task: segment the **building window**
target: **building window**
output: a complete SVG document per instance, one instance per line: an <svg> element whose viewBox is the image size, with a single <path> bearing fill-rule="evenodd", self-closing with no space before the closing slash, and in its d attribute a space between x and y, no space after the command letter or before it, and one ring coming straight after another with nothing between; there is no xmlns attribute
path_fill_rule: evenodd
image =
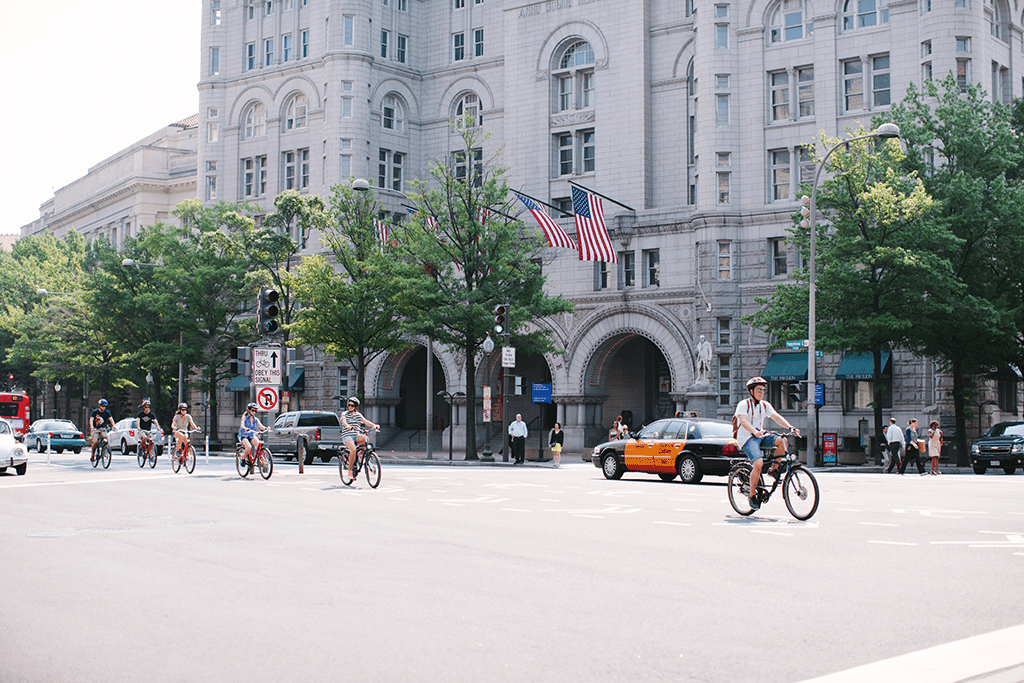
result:
<svg viewBox="0 0 1024 683"><path fill-rule="evenodd" d="M849 31L889 23L889 11L885 4L884 0L845 0L843 6L842 31Z"/></svg>
<svg viewBox="0 0 1024 683"><path fill-rule="evenodd" d="M997 39L1002 39L1002 22L1000 10L998 2L991 0L986 0L984 9L989 26L990 34Z"/></svg>
<svg viewBox="0 0 1024 683"><path fill-rule="evenodd" d="M608 270L607 263L603 261L599 261L595 263L595 290L598 291L608 289Z"/></svg>
<svg viewBox="0 0 1024 683"><path fill-rule="evenodd" d="M265 66L272 66L274 59L274 39L267 39L264 41L265 45Z"/></svg>
<svg viewBox="0 0 1024 683"><path fill-rule="evenodd" d="M716 155L716 165L719 167L727 167L731 166L731 152L717 152Z"/></svg>
<svg viewBox="0 0 1024 683"><path fill-rule="evenodd" d="M719 394L719 406L732 406L731 395L731 356L727 355L718 355L718 362Z"/></svg>
<svg viewBox="0 0 1024 683"><path fill-rule="evenodd" d="M789 199L791 174L790 165L790 151L785 150L773 150L769 152L771 161L772 177L772 192L771 197L772 201L788 200Z"/></svg>
<svg viewBox="0 0 1024 683"><path fill-rule="evenodd" d="M997 383L998 399L998 407L1000 411L1016 415L1018 408L1017 393L1017 381L1010 379L1000 378Z"/></svg>
<svg viewBox="0 0 1024 683"><path fill-rule="evenodd" d="M221 23L221 0L211 0L211 25L215 26L219 26Z"/></svg>
<svg viewBox="0 0 1024 683"><path fill-rule="evenodd" d="M581 139L582 153L582 173L593 173L595 169L596 155L595 132L591 130L589 131L581 131L580 135Z"/></svg>
<svg viewBox="0 0 1024 683"><path fill-rule="evenodd" d="M731 279L731 241L720 241L717 243L718 259L718 280L727 280Z"/></svg>
<svg viewBox="0 0 1024 683"><path fill-rule="evenodd" d="M405 64L407 59L407 53L408 37L398 33L396 48L396 59L401 63Z"/></svg>
<svg viewBox="0 0 1024 683"><path fill-rule="evenodd" d="M781 277L786 276L788 272L786 239L782 238L774 238L769 240L770 259L769 262L769 277Z"/></svg>
<svg viewBox="0 0 1024 683"><path fill-rule="evenodd" d="M484 55L484 28L479 28L474 30L474 56L479 57Z"/></svg>
<svg viewBox="0 0 1024 683"><path fill-rule="evenodd" d="M890 59L888 54L872 57L872 108L890 105Z"/></svg>
<svg viewBox="0 0 1024 683"><path fill-rule="evenodd" d="M955 42L955 51L958 52L968 53L971 52L971 41L970 37L956 37Z"/></svg>
<svg viewBox="0 0 1024 683"><path fill-rule="evenodd" d="M635 252L631 251L619 252L619 290L635 286Z"/></svg>
<svg viewBox="0 0 1024 683"><path fill-rule="evenodd" d="M392 177L391 188L399 192L403 191L403 172L404 154L397 152L395 152L392 157Z"/></svg>
<svg viewBox="0 0 1024 683"><path fill-rule="evenodd" d="M465 6L465 0L454 0L454 9L463 9Z"/></svg>
<svg viewBox="0 0 1024 683"><path fill-rule="evenodd" d="M715 24L715 49L729 49L729 24Z"/></svg>
<svg viewBox="0 0 1024 683"><path fill-rule="evenodd" d="M344 15L343 20L343 40L344 46L349 47L354 46L354 16L350 15Z"/></svg>
<svg viewBox="0 0 1024 683"><path fill-rule="evenodd" d="M864 108L863 91L863 65L859 58L842 62L843 74L844 111L856 111Z"/></svg>
<svg viewBox="0 0 1024 683"><path fill-rule="evenodd" d="M469 170L467 166L466 155L464 151L460 150L451 153L451 162L454 168L456 181L465 182ZM474 148L472 151L472 158L473 186L478 187L482 186L483 174L483 159L482 148Z"/></svg>
<svg viewBox="0 0 1024 683"><path fill-rule="evenodd" d="M594 103L594 51L588 42L578 40L569 44L558 60L558 68L552 73L557 94L556 111L564 111L591 107Z"/></svg>
<svg viewBox="0 0 1024 683"><path fill-rule="evenodd" d="M730 82L730 78L729 74L716 74L716 89L725 89L729 88Z"/></svg>
<svg viewBox="0 0 1024 683"><path fill-rule="evenodd" d="M339 176L341 180L346 180L352 176L352 158L351 154L344 154L340 156L340 161Z"/></svg>
<svg viewBox="0 0 1024 683"><path fill-rule="evenodd" d="M383 59L388 57L388 49L390 34L390 32L386 30L381 30L380 49L380 55Z"/></svg>
<svg viewBox="0 0 1024 683"><path fill-rule="evenodd" d="M272 0L266 0L265 4L265 15L268 16L272 15L274 12L274 4Z"/></svg>
<svg viewBox="0 0 1024 683"><path fill-rule="evenodd" d="M284 159L284 181L283 190L289 190L297 189L296 180L296 153L293 151L288 151L283 153Z"/></svg>
<svg viewBox="0 0 1024 683"><path fill-rule="evenodd" d="M804 7L803 0L782 0L771 13L769 22L770 28L770 42L775 43L801 39L813 35L813 23L809 21L804 25Z"/></svg>
<svg viewBox="0 0 1024 683"><path fill-rule="evenodd" d="M267 175L268 173L267 158L265 155L256 157L256 171L257 175L256 188L256 194L259 196L264 196L267 192Z"/></svg>
<svg viewBox="0 0 1024 683"><path fill-rule="evenodd" d="M262 103L257 102L251 105L247 108L243 117L243 139L247 139L264 136L266 133L266 110Z"/></svg>
<svg viewBox="0 0 1024 683"><path fill-rule="evenodd" d="M718 197L717 202L720 205L726 205L730 204L730 192L731 172L717 172Z"/></svg>
<svg viewBox="0 0 1024 683"><path fill-rule="evenodd" d="M780 121L789 119L789 79L788 72L784 71L769 73L771 93L771 111L772 121Z"/></svg>
<svg viewBox="0 0 1024 683"><path fill-rule="evenodd" d="M408 0L397 0L397 10L404 12L408 12Z"/></svg>
<svg viewBox="0 0 1024 683"><path fill-rule="evenodd" d="M299 163L300 167L299 182L300 189L308 189L309 185L310 177L309 149L303 149L298 151Z"/></svg>
<svg viewBox="0 0 1024 683"><path fill-rule="evenodd" d="M968 84L970 83L970 59L965 59L961 58L956 60L956 78L958 87L962 93L966 93Z"/></svg>
<svg viewBox="0 0 1024 683"><path fill-rule="evenodd" d="M220 51L219 47L210 47L210 75L216 76L220 74L220 67L219 60Z"/></svg>
<svg viewBox="0 0 1024 683"><path fill-rule="evenodd" d="M309 30L303 30L300 34L300 44L301 55L300 55L302 59L308 58L309 54Z"/></svg>
<svg viewBox="0 0 1024 683"><path fill-rule="evenodd" d="M254 159L244 159L242 162L242 184L243 196L249 197L254 195L254 186L255 178Z"/></svg>
<svg viewBox="0 0 1024 683"><path fill-rule="evenodd" d="M453 61L459 61L465 59L465 37L464 33L461 32L453 34Z"/></svg>
<svg viewBox="0 0 1024 683"><path fill-rule="evenodd" d="M353 97L341 97L341 118L352 118L352 107Z"/></svg>
<svg viewBox="0 0 1024 683"><path fill-rule="evenodd" d="M382 111L381 124L383 128L399 133L403 132L404 128L404 110L400 102L396 96L389 95L384 98L382 106Z"/></svg>
<svg viewBox="0 0 1024 683"><path fill-rule="evenodd" d="M844 409L869 411L873 409L874 397L874 382L870 380L842 380L843 387ZM891 391L882 391L880 398L881 408L886 409L892 408ZM888 377L883 377L883 385L891 387L891 371Z"/></svg>
<svg viewBox="0 0 1024 683"><path fill-rule="evenodd" d="M660 286L660 252L657 248L650 250L644 250L643 255L644 278L643 287L656 287Z"/></svg>
<svg viewBox="0 0 1024 683"><path fill-rule="evenodd" d="M816 169L816 162L814 156L814 148L809 146L797 147L799 170L799 176L798 183L808 185L812 183Z"/></svg>
<svg viewBox="0 0 1024 683"><path fill-rule="evenodd" d="M559 175L563 176L573 174L574 170L573 157L574 146L572 134L565 133L557 136L558 145Z"/></svg>
<svg viewBox="0 0 1024 683"><path fill-rule="evenodd" d="M796 67L796 77L798 92L799 111L798 116L802 118L814 116L814 73L813 66Z"/></svg>
<svg viewBox="0 0 1024 683"><path fill-rule="evenodd" d="M297 94L290 99L286 107L285 124L285 130L292 130L306 127L307 123L307 114L308 104L306 96L302 94Z"/></svg>
<svg viewBox="0 0 1024 683"><path fill-rule="evenodd" d="M729 103L729 95L725 94L719 94L715 96L716 98L716 125L720 127L728 126L730 121Z"/></svg>
<svg viewBox="0 0 1024 683"><path fill-rule="evenodd" d="M717 318L718 340L718 346L731 346L732 342L731 335L731 318Z"/></svg>
<svg viewBox="0 0 1024 683"><path fill-rule="evenodd" d="M248 43L246 46L246 70L253 70L256 66L256 43Z"/></svg>
<svg viewBox="0 0 1024 683"><path fill-rule="evenodd" d="M292 50L293 36L290 34L282 34L282 61L287 62L292 60L293 56Z"/></svg>
<svg viewBox="0 0 1024 683"><path fill-rule="evenodd" d="M924 57L930 56L932 53L932 44L930 40L921 42L921 56Z"/></svg>
<svg viewBox="0 0 1024 683"><path fill-rule="evenodd" d="M921 76L922 82L932 80L932 64L929 60L929 62L924 62L921 66Z"/></svg>
<svg viewBox="0 0 1024 683"><path fill-rule="evenodd" d="M263 196L266 191L266 156L261 156L257 157L243 159L241 163L242 177L242 194L246 197Z"/></svg>
<svg viewBox="0 0 1024 683"><path fill-rule="evenodd" d="M456 125L460 129L465 126L470 126L474 127L482 124L482 118L479 112L479 100L476 94L471 92L463 95L456 100L454 110L454 117Z"/></svg>
<svg viewBox="0 0 1024 683"><path fill-rule="evenodd" d="M217 199L217 187L216 183L217 179L216 176L207 176L206 181L206 201L213 201Z"/></svg>
<svg viewBox="0 0 1024 683"><path fill-rule="evenodd" d="M208 142L217 142L219 137L219 122L208 122L207 126L208 130Z"/></svg>

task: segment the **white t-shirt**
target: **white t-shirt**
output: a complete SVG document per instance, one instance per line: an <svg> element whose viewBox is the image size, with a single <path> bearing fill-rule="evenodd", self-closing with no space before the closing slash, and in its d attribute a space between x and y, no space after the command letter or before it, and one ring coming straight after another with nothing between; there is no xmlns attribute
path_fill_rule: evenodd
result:
<svg viewBox="0 0 1024 683"><path fill-rule="evenodd" d="M739 402L734 415L738 417L745 414L756 431L764 431L764 422L766 418L779 416L777 412L769 402L762 400L755 406L753 399L746 399ZM754 435L743 426L740 422L737 432L737 441L740 448Z"/></svg>

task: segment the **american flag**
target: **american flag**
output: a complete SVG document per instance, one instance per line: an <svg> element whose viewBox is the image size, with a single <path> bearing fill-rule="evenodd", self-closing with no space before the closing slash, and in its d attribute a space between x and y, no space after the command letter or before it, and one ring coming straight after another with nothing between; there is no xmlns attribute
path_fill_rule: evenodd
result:
<svg viewBox="0 0 1024 683"><path fill-rule="evenodd" d="M478 221L481 225L485 225L490 215L490 210L485 207L479 207L478 212Z"/></svg>
<svg viewBox="0 0 1024 683"><path fill-rule="evenodd" d="M542 209L532 200L518 193L514 193L532 215L536 219L549 243L553 247L562 247L576 250L576 245L563 229Z"/></svg>
<svg viewBox="0 0 1024 683"><path fill-rule="evenodd" d="M389 231L389 225L384 219L374 219L374 227L378 238L383 248L387 242Z"/></svg>
<svg viewBox="0 0 1024 683"><path fill-rule="evenodd" d="M429 214L425 214L424 222L424 226L432 231L437 232L438 228L437 223L437 219L433 216ZM413 208L409 208L408 213L413 216L418 215L418 211Z"/></svg>
<svg viewBox="0 0 1024 683"><path fill-rule="evenodd" d="M603 219L603 210L600 198L589 192L573 186L572 191L573 209L574 209L580 260L600 261L617 263L617 257L613 247Z"/></svg>

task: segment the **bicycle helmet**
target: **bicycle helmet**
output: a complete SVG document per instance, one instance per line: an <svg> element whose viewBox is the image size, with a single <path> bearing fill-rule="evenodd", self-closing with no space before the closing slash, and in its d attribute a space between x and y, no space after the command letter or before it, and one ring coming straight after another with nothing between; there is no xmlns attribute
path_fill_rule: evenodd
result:
<svg viewBox="0 0 1024 683"><path fill-rule="evenodd" d="M150 401L148 400L144 400L141 404L140 408L141 407L146 407L151 405Z"/></svg>
<svg viewBox="0 0 1024 683"><path fill-rule="evenodd" d="M347 401L347 405L348 404L354 405L357 409L360 406L360 402L358 398L353 396L354 397L350 397Z"/></svg>
<svg viewBox="0 0 1024 683"><path fill-rule="evenodd" d="M104 407L108 405L108 403L106 399L100 399L98 402L99 405Z"/></svg>
<svg viewBox="0 0 1024 683"><path fill-rule="evenodd" d="M258 407L256 403L255 402L251 402L247 404L246 409L248 410L253 409L257 409Z"/></svg>
<svg viewBox="0 0 1024 683"><path fill-rule="evenodd" d="M178 409L181 410L179 409L185 408L187 411L188 405L188 404L184 402L178 404Z"/></svg>
<svg viewBox="0 0 1024 683"><path fill-rule="evenodd" d="M763 377L759 376L747 380L746 387L748 391L759 385L767 387L768 383Z"/></svg>

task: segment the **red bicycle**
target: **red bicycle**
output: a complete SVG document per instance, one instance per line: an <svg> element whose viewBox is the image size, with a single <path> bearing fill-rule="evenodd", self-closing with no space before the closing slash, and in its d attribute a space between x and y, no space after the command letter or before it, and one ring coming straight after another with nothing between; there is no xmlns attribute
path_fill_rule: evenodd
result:
<svg viewBox="0 0 1024 683"><path fill-rule="evenodd" d="M151 468L155 468L157 461L157 452L156 447L151 437L141 440L137 447L137 455L139 467L143 468L148 461Z"/></svg>
<svg viewBox="0 0 1024 683"><path fill-rule="evenodd" d="M236 468L239 474L242 478L246 478L254 472L254 468L258 467L261 476L267 481L272 475L273 469L273 455L261 440L253 453L246 457L246 446L239 441L236 446Z"/></svg>
<svg viewBox="0 0 1024 683"><path fill-rule="evenodd" d="M177 474L184 465L186 472L190 474L194 471L196 458L195 450L188 439L189 434L201 431L197 429L188 431L186 435L186 440L183 447L174 446L171 456L171 463L173 471Z"/></svg>

